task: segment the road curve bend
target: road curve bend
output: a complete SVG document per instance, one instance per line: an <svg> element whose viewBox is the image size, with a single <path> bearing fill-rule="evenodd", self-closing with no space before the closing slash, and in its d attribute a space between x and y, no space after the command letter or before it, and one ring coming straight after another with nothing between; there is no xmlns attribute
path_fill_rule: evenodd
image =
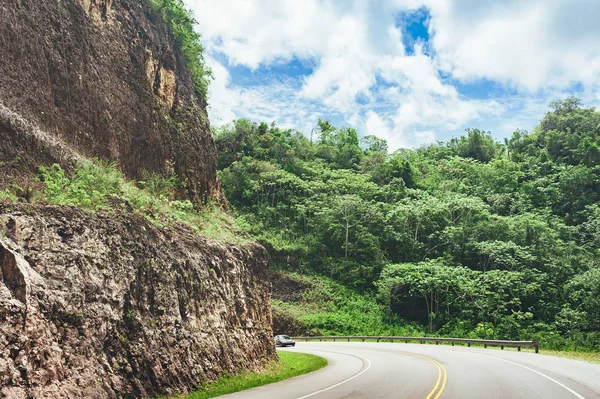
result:
<svg viewBox="0 0 600 399"><path fill-rule="evenodd" d="M459 347L392 343L334 343L298 342L295 348L280 349L314 354L326 358L329 362L328 366L315 372L276 383L221 397L224 398L277 399L374 398L403 398L428 399L477 398L528 399L532 398L557 399L600 399L600 366L580 361L530 353Z"/></svg>

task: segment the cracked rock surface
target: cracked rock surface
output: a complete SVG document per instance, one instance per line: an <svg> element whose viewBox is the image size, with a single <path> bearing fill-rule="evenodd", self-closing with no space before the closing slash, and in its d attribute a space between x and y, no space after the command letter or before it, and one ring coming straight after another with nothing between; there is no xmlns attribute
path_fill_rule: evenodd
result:
<svg viewBox="0 0 600 399"><path fill-rule="evenodd" d="M92 214L75 208L46 205L0 205L0 398L97 398L144 397L188 391L198 384L241 368L259 369L265 360L276 356L272 338L269 283L266 251L258 245L237 246L225 245L206 239L185 226L159 228L136 215Z"/></svg>

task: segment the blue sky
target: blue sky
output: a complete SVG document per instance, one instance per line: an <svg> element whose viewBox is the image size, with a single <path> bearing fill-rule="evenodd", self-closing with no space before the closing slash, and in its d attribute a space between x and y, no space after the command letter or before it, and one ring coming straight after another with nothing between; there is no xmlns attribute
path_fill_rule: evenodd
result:
<svg viewBox="0 0 600 399"><path fill-rule="evenodd" d="M209 91L209 116L213 125L226 124L237 118L271 122L308 134L319 118L331 120L336 126L354 126L361 135L372 134L388 140L391 149L419 146L461 135L468 126L488 130L498 139L509 136L517 128L531 130L543 116L551 100L577 94L588 106L600 103L600 23L600 1L593 0L351 0L183 0L194 12L206 50L206 61L213 70L214 80Z"/></svg>

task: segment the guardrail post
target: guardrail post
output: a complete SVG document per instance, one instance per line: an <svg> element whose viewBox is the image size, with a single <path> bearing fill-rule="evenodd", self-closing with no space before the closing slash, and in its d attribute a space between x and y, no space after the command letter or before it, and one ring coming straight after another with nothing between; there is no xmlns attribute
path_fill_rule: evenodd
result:
<svg viewBox="0 0 600 399"><path fill-rule="evenodd" d="M539 353L539 342L537 339L533 341L535 348L535 353Z"/></svg>
<svg viewBox="0 0 600 399"><path fill-rule="evenodd" d="M467 343L467 344L469 348L471 344L469 343Z"/></svg>
<svg viewBox="0 0 600 399"><path fill-rule="evenodd" d="M438 345L440 343L437 341L435 341L436 345Z"/></svg>
<svg viewBox="0 0 600 399"><path fill-rule="evenodd" d="M518 351L520 352L521 351L521 347L519 345L518 347Z"/></svg>
<svg viewBox="0 0 600 399"><path fill-rule="evenodd" d="M505 349L504 348L504 345L501 345L501 350Z"/></svg>
<svg viewBox="0 0 600 399"><path fill-rule="evenodd" d="M484 343L484 348L487 348L487 344Z"/></svg>
<svg viewBox="0 0 600 399"><path fill-rule="evenodd" d="M377 342L379 342L379 336L376 341Z"/></svg>
<svg viewBox="0 0 600 399"><path fill-rule="evenodd" d="M365 340L366 339L362 338L362 342L365 342Z"/></svg>
<svg viewBox="0 0 600 399"><path fill-rule="evenodd" d="M453 340L451 344L453 347L455 343L454 342Z"/></svg>

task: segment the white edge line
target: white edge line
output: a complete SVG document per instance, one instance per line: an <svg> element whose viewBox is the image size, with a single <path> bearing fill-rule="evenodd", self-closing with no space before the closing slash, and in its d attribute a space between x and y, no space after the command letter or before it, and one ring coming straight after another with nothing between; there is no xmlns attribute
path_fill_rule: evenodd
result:
<svg viewBox="0 0 600 399"><path fill-rule="evenodd" d="M503 361L520 367L524 368L537 374L551 381L560 386L571 393L579 399L585 399L584 397L575 391L558 381L534 369L512 361L497 357L483 354L478 354L480 355Z"/></svg>
<svg viewBox="0 0 600 399"><path fill-rule="evenodd" d="M360 356L339 352L334 352L337 353L348 355L359 358L364 362L366 361L368 365L360 372L336 384L331 386L309 394L296 399L304 399L318 394L332 389L343 384L348 382L358 377L367 371L371 366L371 361L368 359Z"/></svg>

